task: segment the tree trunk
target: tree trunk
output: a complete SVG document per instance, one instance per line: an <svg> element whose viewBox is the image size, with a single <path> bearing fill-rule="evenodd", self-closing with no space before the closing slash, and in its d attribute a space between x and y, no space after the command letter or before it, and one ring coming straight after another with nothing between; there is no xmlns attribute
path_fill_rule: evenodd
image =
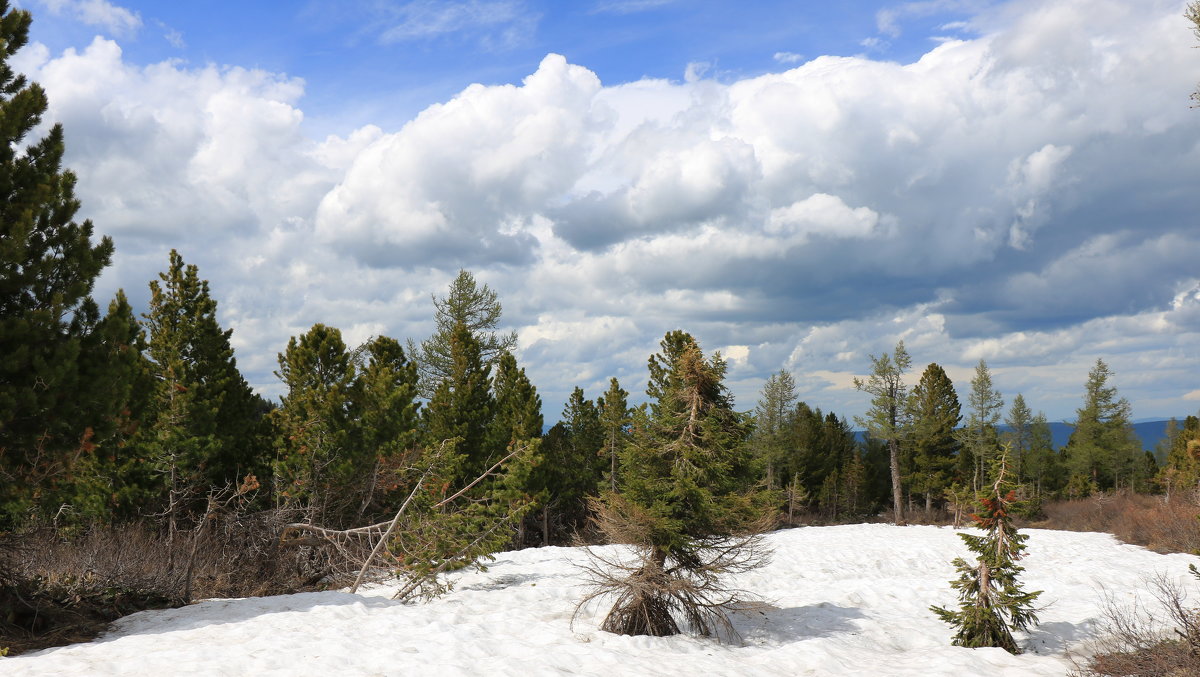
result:
<svg viewBox="0 0 1200 677"><path fill-rule="evenodd" d="M896 525L901 526L906 526L903 511L904 511L899 462L899 453L898 442L894 437L888 441L889 447L890 463L894 509L894 516Z"/></svg>
<svg viewBox="0 0 1200 677"><path fill-rule="evenodd" d="M544 505L542 512L542 520L541 518L542 525L543 545L550 546L549 525L549 516L548 505Z"/></svg>

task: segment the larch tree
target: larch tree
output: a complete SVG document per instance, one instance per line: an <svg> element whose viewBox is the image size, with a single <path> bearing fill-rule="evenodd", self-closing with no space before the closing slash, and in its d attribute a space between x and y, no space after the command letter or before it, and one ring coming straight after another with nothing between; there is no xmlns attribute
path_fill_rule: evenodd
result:
<svg viewBox="0 0 1200 677"><path fill-rule="evenodd" d="M500 333L495 331L502 314L502 306L495 291L486 284L478 284L473 274L464 269L459 271L444 297L433 296L435 311L435 334L418 345L409 340L409 356L418 364L420 396L431 399L441 382L451 377L455 370L455 359L452 340L460 323L478 344L481 363L490 369L500 359L501 355L515 348L517 340L516 332Z"/></svg>
<svg viewBox="0 0 1200 677"><path fill-rule="evenodd" d="M873 371L866 381L854 378L855 388L872 396L871 407L864 416L854 419L873 437L887 442L895 524L905 525L901 469L900 442L906 431L905 408L907 401L907 387L903 382L903 375L911 367L911 359L901 339L890 357L886 352L879 357L871 356Z"/></svg>
<svg viewBox="0 0 1200 677"><path fill-rule="evenodd" d="M670 332L661 343L662 351L649 359L651 407L636 416L633 439L622 455L620 488L616 493L608 491L595 503L597 524L611 542L631 544L636 555L633 562L602 560L591 569L597 587L589 599L613 593L617 599L602 624L603 631L637 635L671 635L686 627L705 635L730 627L724 613L738 605L723 576L761 564L764 554L758 534L774 521L773 496L756 488L746 441L748 421L733 409L733 402L724 385L725 363L718 354L707 360L695 340L683 331Z"/></svg>
<svg viewBox="0 0 1200 677"><path fill-rule="evenodd" d="M1132 429L1131 408L1126 398L1118 398L1116 387L1108 384L1113 372L1102 359L1098 359L1086 381L1083 406L1077 409L1075 425L1063 454L1074 486L1101 489L1132 487L1140 471L1137 462L1142 457L1140 441Z"/></svg>
<svg viewBox="0 0 1200 677"><path fill-rule="evenodd" d="M985 361L981 359L976 367L968 400L969 414L966 422L959 432L962 449L960 456L960 471L965 479L969 479L971 487L977 492L983 485L989 465L999 447L998 424L1001 418L1004 401L999 391L993 387L991 373Z"/></svg>
<svg viewBox="0 0 1200 677"><path fill-rule="evenodd" d="M909 416L912 422L909 440L912 448L913 474L910 483L914 490L924 495L926 514L932 511L934 501L941 498L953 479L953 469L959 446L955 431L961 419L961 407L952 382L940 365L931 362L922 374L920 381L913 389L908 401Z"/></svg>
<svg viewBox="0 0 1200 677"><path fill-rule="evenodd" d="M1008 413L1004 419L1007 429L1001 435L1002 441L1009 444L1012 455L1011 462L1016 480L1020 485L1027 481L1027 472L1028 458L1032 444L1032 434L1033 414L1024 399L1022 394L1018 393L1014 398Z"/></svg>
<svg viewBox="0 0 1200 677"><path fill-rule="evenodd" d="M766 479L769 488L777 487L776 470L788 451L788 434L791 428L793 408L797 400L794 377L786 370L782 369L767 379L754 412L754 429L751 439L751 444L756 456L765 467ZM785 482L791 478L785 478Z"/></svg>
<svg viewBox="0 0 1200 677"><path fill-rule="evenodd" d="M62 126L55 123L41 139L25 142L48 108L45 90L13 71L9 60L27 43L31 17L27 11L9 8L7 0L0 3L0 174L0 528L19 520L34 504L36 495L55 495L55 483L69 479L76 461L95 450L94 431L114 415L107 403L97 411L88 392L95 385L80 378L86 340L98 322L99 310L90 295L98 275L111 262L113 243L107 236L92 244L93 223L73 221L81 203L74 196L76 177L62 166L64 135Z"/></svg>

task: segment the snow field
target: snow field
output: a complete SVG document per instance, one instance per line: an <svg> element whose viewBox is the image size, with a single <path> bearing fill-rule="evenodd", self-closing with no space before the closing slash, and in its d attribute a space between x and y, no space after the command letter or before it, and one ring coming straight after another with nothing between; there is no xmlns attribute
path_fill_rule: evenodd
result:
<svg viewBox="0 0 1200 677"><path fill-rule="evenodd" d="M501 553L485 572L456 572L454 592L426 604L404 604L388 599L394 588L378 587L357 595L335 592L200 602L181 609L142 612L123 619L97 641L0 660L0 675L419 675L427 676L646 675L716 675L1061 676L1070 668L1064 652L1095 635L1102 608L1101 590L1150 603L1146 576L1163 571L1197 591L1186 566L1200 559L1189 555L1162 555L1120 543L1107 534L1031 530L1022 582L1027 590L1043 590L1039 627L1021 639L1027 653L1015 657L999 649L966 649L950 646L951 629L928 612L929 604L954 605L952 558L970 555L953 529L927 526L848 525L781 530L768 536L775 551L770 565L736 579L737 585L763 597L774 608L735 617L742 643L685 636L662 638L616 636L595 629L607 608L602 602L584 610L571 628L575 604L584 595L580 548L543 548Z"/></svg>

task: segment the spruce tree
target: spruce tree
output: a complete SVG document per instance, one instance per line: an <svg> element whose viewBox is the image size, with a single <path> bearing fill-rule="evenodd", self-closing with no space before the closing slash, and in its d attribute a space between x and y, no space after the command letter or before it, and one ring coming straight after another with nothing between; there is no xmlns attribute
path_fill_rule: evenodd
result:
<svg viewBox="0 0 1200 677"><path fill-rule="evenodd" d="M959 447L955 431L961 419L960 403L951 381L940 364L930 363L908 399L908 408L912 426L909 438L912 449L913 471L911 485L914 490L924 495L926 514L931 512L934 500L941 498L953 478L953 468Z"/></svg>
<svg viewBox="0 0 1200 677"><path fill-rule="evenodd" d="M81 374L87 335L94 329L100 312L90 296L97 276L110 262L114 247L109 237L92 244L93 224L73 220L80 206L74 195L75 175L63 169L64 137L63 127L54 124L43 138L26 144L26 136L39 124L48 104L43 88L13 71L9 59L27 43L31 17L27 11L9 8L9 2L0 0L0 163L0 529L17 521L34 505L34 496L54 493L54 483L70 478L76 460L94 451L93 431L113 415L106 403L98 409L89 391L98 384L86 381Z"/></svg>
<svg viewBox="0 0 1200 677"><path fill-rule="evenodd" d="M887 442L888 447L892 497L895 524L905 525L903 505L900 440L904 437L906 429L905 410L908 390L901 378L911 365L911 359L904 347L903 341L899 341L892 355L885 353L879 357L871 356L873 367L872 372L867 381L854 378L855 388L872 395L871 407L864 417L856 417L856 421L873 437Z"/></svg>
<svg viewBox="0 0 1200 677"><path fill-rule="evenodd" d="M599 594L615 593L616 601L601 629L622 634L668 635L680 632L680 622L705 635L727 626L723 613L730 601L722 576L762 562L756 536L773 518L774 497L754 487L751 458L745 443L749 427L746 418L733 410L733 401L724 385L725 363L718 354L707 360L693 338L684 331L669 332L661 343L662 351L649 359L651 405L635 415L633 438L622 455L620 492L606 492L597 507L597 522L609 539L634 545L637 561L622 566L611 561L595 568Z"/></svg>
<svg viewBox="0 0 1200 677"><path fill-rule="evenodd" d="M1012 514L1018 507L1016 488L1008 462L1008 450L1006 446L991 462L992 478L990 484L979 497L980 509L974 516L977 527L983 530L983 535L959 533L969 550L977 556L972 564L961 558L952 561L960 575L950 585L959 592L960 607L954 611L935 606L930 608L940 619L957 629L952 644L969 648L998 647L1015 654L1021 653L1012 634L1012 630L1025 630L1037 623L1036 607L1032 606L1041 592L1024 592L1017 578L1023 568L1016 563L1023 557L1027 536L1019 533L1012 521Z"/></svg>

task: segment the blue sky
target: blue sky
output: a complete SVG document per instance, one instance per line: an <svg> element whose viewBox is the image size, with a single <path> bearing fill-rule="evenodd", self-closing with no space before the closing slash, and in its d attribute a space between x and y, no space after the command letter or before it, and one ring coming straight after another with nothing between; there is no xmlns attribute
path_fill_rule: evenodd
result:
<svg viewBox="0 0 1200 677"><path fill-rule="evenodd" d="M1200 112L1188 107L1200 56L1178 0L927 0L911 2L753 2L606 0L567 3L506 0L150 3L109 0L25 0L34 15L32 43L13 60L50 94L47 122L63 122L83 215L116 240L117 257L96 288L102 300L124 287L137 305L175 247L209 279L244 372L259 391L276 397L275 354L316 321L340 327L351 344L380 333L419 340L433 330L430 294L442 292L461 266L497 290L551 421L575 384L595 397L615 375L635 394L644 387L646 358L666 331L682 327L730 359L729 383L741 408L751 408L766 376L783 367L794 372L804 401L843 415L860 414L869 404L850 384L870 368L870 358L905 340L918 372L932 361L945 367L964 397L975 365L984 358L1007 401L1018 393L1053 420L1071 419L1091 365L1104 358L1138 417L1182 416L1200 409L1200 241L1195 186L1200 184Z"/></svg>

